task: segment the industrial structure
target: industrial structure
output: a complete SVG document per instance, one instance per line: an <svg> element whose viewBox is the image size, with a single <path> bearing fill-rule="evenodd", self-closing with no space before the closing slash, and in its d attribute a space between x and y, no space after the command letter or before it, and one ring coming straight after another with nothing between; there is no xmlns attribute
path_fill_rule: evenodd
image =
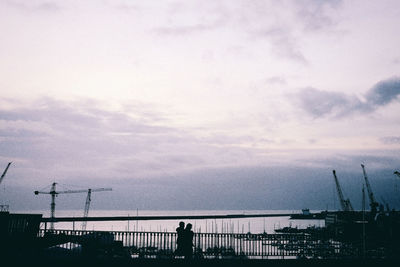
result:
<svg viewBox="0 0 400 267"><path fill-rule="evenodd" d="M0 178L0 185L3 180L12 162L9 162L6 167L4 171L3 172L3 173Z"/></svg>
<svg viewBox="0 0 400 267"><path fill-rule="evenodd" d="M362 163L361 165L365 181L365 184L367 188L368 194L369 199L370 203L371 212L373 215L376 214L377 210L377 208L379 205L379 204L376 200L372 191L371 185L370 185L365 169L365 167Z"/></svg>
<svg viewBox="0 0 400 267"><path fill-rule="evenodd" d="M87 198L86 200L84 212L84 216L87 217L89 210L91 198L91 192L107 191L111 191L113 189L109 188L100 188L96 189L80 190L74 190L56 191L56 187L57 183L53 182L51 186L51 188L49 192L41 191L34 191L35 195L42 194L50 194L51 196L50 213L50 217L52 220L50 223L50 230L54 230L55 207L55 197L59 195L59 194L80 193L84 193L88 192ZM86 225L81 227L86 227Z"/></svg>
<svg viewBox="0 0 400 267"><path fill-rule="evenodd" d="M57 191L55 182L35 194L51 194L51 216L43 219L42 214L11 214L7 212L0 213L0 253L16 258L26 258L30 262L48 262L52 264L57 260L67 261L69 265L74 264L70 259L75 259L80 263L84 260L92 260L119 259L116 263L109 261L106 265L120 265L122 259L128 264L136 265L146 259L153 260L162 260L167 263L178 263L181 256L176 254L178 233L163 231L150 232L142 231L104 231L86 230L86 222L115 221L127 221L134 220L139 221L160 220L208 220L259 217L287 217L301 219L325 219L324 227L311 226L306 229L287 227L288 231L279 231L275 228L273 233L250 233L227 231L195 232L192 241L194 265L202 266L209 260L222 259L222 265L233 266L225 260L235 260L242 265L244 259L249 260L257 260L270 259L302 259L294 263L299 266L310 265L316 266L324 265L327 261L342 260L351 266L361 262L365 267L366 260L378 261L384 265L392 260L398 265L400 257L400 212L393 210L386 212L380 208L376 210L379 204L374 197L364 166L362 166L365 181L362 188L362 211L354 211L349 199L344 195L334 169L333 174L341 207L341 211L325 211L318 214L310 213L309 209L303 209L303 214L260 214L244 214L156 216L134 216L88 217L92 192L111 191L111 188ZM82 217L55 217L55 197L59 194L88 192ZM73 222L73 229L54 229L55 222ZM366 211L366 192L370 201L371 211ZM75 222L82 222L82 230L75 230ZM5 177L9 164L1 177L1 181ZM44 222L44 230L39 226ZM290 261L289 267L295 262ZM46 227L50 222L50 228ZM270 260L268 264L275 262ZM383 198L382 203L386 204Z"/></svg>
<svg viewBox="0 0 400 267"><path fill-rule="evenodd" d="M91 201L91 193L93 192L108 191L112 191L112 189L110 188L99 188L97 189L89 189L88 188L87 193L88 191L87 196L84 209L84 213L83 217L86 218L88 217L89 210ZM82 224L82 230L86 230L87 221L83 221Z"/></svg>
<svg viewBox="0 0 400 267"><path fill-rule="evenodd" d="M333 174L335 182L338 195L342 211L352 211L354 210L351 203L349 199L346 199L344 198L342 190L337 177L336 175L336 171L334 170L333 169Z"/></svg>
<svg viewBox="0 0 400 267"><path fill-rule="evenodd" d="M9 162L7 165L0 178L0 184L1 184L4 178L5 177L8 170L12 162ZM8 210L8 205L5 205L1 204L0 207L0 212L7 212Z"/></svg>

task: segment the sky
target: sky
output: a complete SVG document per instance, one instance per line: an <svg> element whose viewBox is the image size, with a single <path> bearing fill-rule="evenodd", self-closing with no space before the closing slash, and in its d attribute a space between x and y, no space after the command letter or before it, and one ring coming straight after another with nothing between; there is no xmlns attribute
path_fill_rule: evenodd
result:
<svg viewBox="0 0 400 267"><path fill-rule="evenodd" d="M360 163L388 180L396 169L400 169L400 105L400 4L397 0L369 1L322 0L262 1L140 1L118 0L88 1L0 0L0 166L13 162L2 185L3 196L7 195L11 204L23 207L17 196L19 187L32 191L45 187L55 181L83 187L119 186L126 194L136 186L150 182L162 192L164 182L195 184L207 180L209 188L219 181L229 182L229 176L240 186L256 173L260 182L254 184L268 187L273 179L307 180L307 176L321 175L333 188L332 169L361 175ZM380 177L371 177L371 183L379 189ZM257 199L245 207L259 206ZM252 192L244 191L239 193L250 198ZM181 197L188 197L188 192L181 189ZM307 170L301 178L296 170ZM275 192L285 192L286 188L276 188ZM145 188L150 195L156 188ZM280 175L280 170L293 170ZM386 183L392 189L394 181ZM6 195L7 189L15 193Z"/></svg>

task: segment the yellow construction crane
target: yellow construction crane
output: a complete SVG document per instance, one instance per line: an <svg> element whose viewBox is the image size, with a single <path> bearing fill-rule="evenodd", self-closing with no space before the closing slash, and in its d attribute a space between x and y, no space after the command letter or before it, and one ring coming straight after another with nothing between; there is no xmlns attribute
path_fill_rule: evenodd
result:
<svg viewBox="0 0 400 267"><path fill-rule="evenodd" d="M74 190L56 191L56 187L57 183L55 182L51 184L51 188L49 192L39 191L34 191L35 196L36 195L41 194L50 194L51 196L50 213L50 217L52 220L50 223L50 230L54 230L54 221L53 221L55 217L55 197L59 195L59 194L78 193L84 193L88 192L89 198L90 199L90 195L89 191L93 192L96 191L109 191L113 189L108 189L102 188L98 189L80 190ZM85 206L85 210L86 214L88 213L88 207L86 212L86 204ZM89 201L89 205L90 205L90 200Z"/></svg>

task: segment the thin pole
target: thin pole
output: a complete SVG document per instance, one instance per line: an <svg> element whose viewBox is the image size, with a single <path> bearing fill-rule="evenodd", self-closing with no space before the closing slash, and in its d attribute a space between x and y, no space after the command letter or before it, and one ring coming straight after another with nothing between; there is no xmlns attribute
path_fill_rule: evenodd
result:
<svg viewBox="0 0 400 267"><path fill-rule="evenodd" d="M363 183L362 194L362 222L363 220L362 229L362 234L363 254L363 258L365 258L366 245L365 224L365 190L364 185Z"/></svg>

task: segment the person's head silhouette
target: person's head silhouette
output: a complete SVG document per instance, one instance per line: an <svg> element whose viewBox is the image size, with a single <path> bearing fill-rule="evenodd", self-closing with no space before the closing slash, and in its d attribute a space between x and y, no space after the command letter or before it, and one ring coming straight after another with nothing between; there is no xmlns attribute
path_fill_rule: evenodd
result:
<svg viewBox="0 0 400 267"><path fill-rule="evenodd" d="M185 224L182 220L180 223L179 221L179 227L184 228Z"/></svg>
<svg viewBox="0 0 400 267"><path fill-rule="evenodd" d="M190 224L189 222L186 226L187 231L188 230L191 230L192 226L191 222Z"/></svg>

